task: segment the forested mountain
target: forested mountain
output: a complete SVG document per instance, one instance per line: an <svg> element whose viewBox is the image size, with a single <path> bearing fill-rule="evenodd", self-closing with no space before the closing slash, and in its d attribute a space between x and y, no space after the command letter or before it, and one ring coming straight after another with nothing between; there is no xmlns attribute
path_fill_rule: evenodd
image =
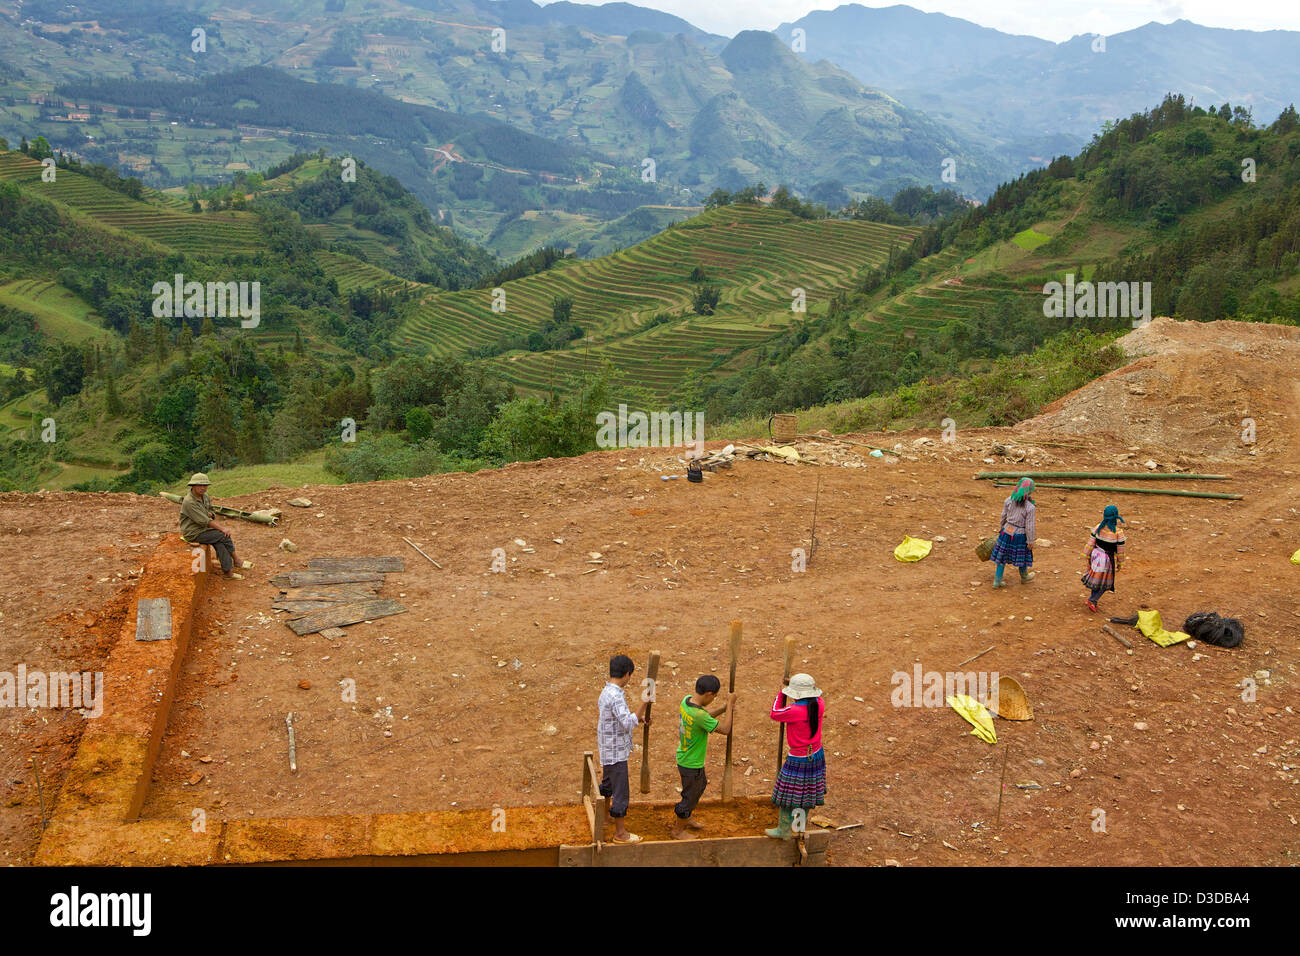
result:
<svg viewBox="0 0 1300 956"><path fill-rule="evenodd" d="M1262 32L1208 28L1181 19L1169 24L1153 23L1105 37L1085 33L1060 44L1029 36L1014 36L939 13L925 13L903 4L876 9L848 3L832 10L815 11L774 31L787 42L796 28L803 31L808 61L828 59L868 85L881 89L961 131L1013 163L1077 151L1103 122L1141 111L1170 91L1182 93L1204 108L1229 102L1253 109L1260 118L1275 117L1286 105L1300 100L1300 33L1281 30Z"/></svg>
<svg viewBox="0 0 1300 956"><path fill-rule="evenodd" d="M609 231L606 224L644 206L697 206L714 188L737 189L757 181L782 182L803 195L819 188L885 196L912 185L951 186L976 199L1032 163L1011 164L925 113L869 88L829 62L807 62L766 32L747 31L730 40L705 34L678 18L626 4L596 6L484 0L312 4L289 0L214 6L166 0L167 11L193 10L191 28L173 33L174 16L148 17L149 4L124 11L95 0L74 7L38 2L0 18L0 59L13 65L14 78L0 85L0 131L10 137L43 135L58 148L139 173L157 187L227 178L232 168L260 168L298 151L349 152L399 179L467 236L509 258L555 242L602 252L620 235L638 239L666 223L651 212ZM541 216L520 220L510 197L519 190ZM473 185L485 171L495 197L478 194ZM189 40L193 28L207 31L201 52ZM502 168L461 169L464 160Z"/></svg>
<svg viewBox="0 0 1300 956"><path fill-rule="evenodd" d="M1050 316L1044 306L1045 283L1066 279L1150 285L1149 314L1200 320L1224 319L1300 323L1300 126L1292 105L1267 127L1256 127L1243 107L1193 107L1183 96L1169 96L1157 107L1104 127L1076 157L1062 157L999 188L984 206L952 213L928 227L883 269L867 270L854 289L757 351L750 368L696 389L687 400L716 418L761 414L864 396L976 369L990 360L1025 352L1055 335L1126 330L1135 316ZM1008 382L1006 421L1018 420L1013 382Z"/></svg>

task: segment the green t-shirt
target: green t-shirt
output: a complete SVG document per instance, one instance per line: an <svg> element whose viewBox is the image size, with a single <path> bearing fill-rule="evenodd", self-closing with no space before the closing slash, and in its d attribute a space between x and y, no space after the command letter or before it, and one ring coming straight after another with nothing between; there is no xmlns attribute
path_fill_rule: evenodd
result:
<svg viewBox="0 0 1300 956"><path fill-rule="evenodd" d="M690 703L690 694L682 699L679 709L679 735L680 741L676 756L678 765L690 768L702 768L705 764L708 736L720 722L705 710Z"/></svg>

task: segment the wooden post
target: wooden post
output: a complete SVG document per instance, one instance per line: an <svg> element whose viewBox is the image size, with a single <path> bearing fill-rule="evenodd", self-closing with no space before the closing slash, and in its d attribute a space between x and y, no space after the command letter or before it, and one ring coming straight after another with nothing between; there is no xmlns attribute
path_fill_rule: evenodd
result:
<svg viewBox="0 0 1300 956"><path fill-rule="evenodd" d="M788 684L791 674L794 646L794 639L787 637L784 645L783 688ZM775 774L773 780L777 778L784 763L785 729L784 723L778 723L778 749ZM781 695L783 700L785 695Z"/></svg>
<svg viewBox="0 0 1300 956"><path fill-rule="evenodd" d="M593 752L588 751L584 753L584 775L590 782L589 798L593 808L593 830L594 842L599 845L602 841L606 822L604 799L599 793L598 784Z"/></svg>
<svg viewBox="0 0 1300 956"><path fill-rule="evenodd" d="M732 719L732 730L727 734L724 772L722 786L722 799L725 803L732 799L733 783L732 753L734 730L734 715L730 715ZM734 695L737 662L742 634L742 622L732 620L730 638L730 666L728 692Z"/></svg>
<svg viewBox="0 0 1300 956"><path fill-rule="evenodd" d="M645 794L650 793L649 751L649 721L654 700L657 695L657 676L660 660L660 651L651 651L647 670L648 688L650 696L645 713L645 723L643 727L643 757L641 766L640 785L640 793Z"/></svg>

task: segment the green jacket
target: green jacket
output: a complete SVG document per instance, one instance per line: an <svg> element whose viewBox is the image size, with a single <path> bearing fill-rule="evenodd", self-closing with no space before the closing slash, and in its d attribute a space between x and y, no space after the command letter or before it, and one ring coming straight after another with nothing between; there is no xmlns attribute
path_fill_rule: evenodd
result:
<svg viewBox="0 0 1300 956"><path fill-rule="evenodd" d="M209 496L205 494L201 498L195 497L191 489L183 499L180 510L180 526L182 539L188 543L193 543L200 532L206 529L215 516Z"/></svg>

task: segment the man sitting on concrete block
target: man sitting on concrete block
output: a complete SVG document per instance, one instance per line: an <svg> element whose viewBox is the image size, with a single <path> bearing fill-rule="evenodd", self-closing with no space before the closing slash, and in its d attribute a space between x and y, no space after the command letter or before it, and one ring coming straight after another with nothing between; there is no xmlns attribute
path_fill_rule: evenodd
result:
<svg viewBox="0 0 1300 956"><path fill-rule="evenodd" d="M224 576L233 579L243 579L242 575L232 570L236 565L244 569L252 568L252 563L240 560L235 553L233 540L227 529L217 523L215 513L207 493L210 482L207 474L195 473L189 481L189 490L182 502L180 512L180 526L182 539L190 544L211 545L217 554Z"/></svg>

